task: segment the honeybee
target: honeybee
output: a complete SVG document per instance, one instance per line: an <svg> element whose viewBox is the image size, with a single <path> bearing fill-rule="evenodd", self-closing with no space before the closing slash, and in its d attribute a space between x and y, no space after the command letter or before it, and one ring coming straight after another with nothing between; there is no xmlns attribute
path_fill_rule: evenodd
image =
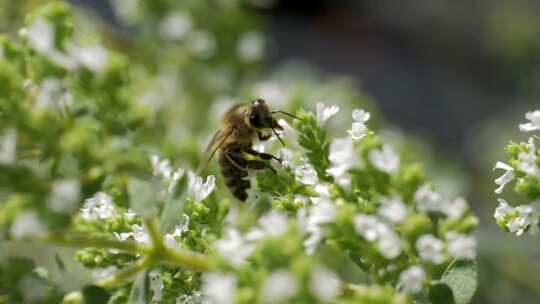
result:
<svg viewBox="0 0 540 304"><path fill-rule="evenodd" d="M241 201L245 201L247 197L247 191L250 187L250 181L245 179L249 170L273 169L268 162L273 159L281 161L279 158L271 154L259 152L253 149L253 143L256 139L263 141L267 140L273 135L267 131L272 130L282 144L285 144L279 135L276 130L283 130L273 116L277 113L282 113L297 119L297 117L284 111L270 111L266 102L261 99L256 99L250 104L243 105L239 104L235 105L229 109L223 117L220 128L211 139L206 149L204 158L198 171L199 175L203 172L211 159L217 153L222 176L223 176L226 184L233 195ZM259 158L257 159L248 159L247 154Z"/></svg>

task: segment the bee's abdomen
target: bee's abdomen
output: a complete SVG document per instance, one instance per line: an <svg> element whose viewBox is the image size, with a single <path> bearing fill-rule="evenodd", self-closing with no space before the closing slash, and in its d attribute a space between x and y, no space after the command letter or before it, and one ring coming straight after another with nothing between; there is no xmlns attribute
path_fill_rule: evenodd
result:
<svg viewBox="0 0 540 304"><path fill-rule="evenodd" d="M224 179L225 183L233 195L239 199L239 200L244 201L247 199L247 194L246 190L250 188L250 184L249 180L244 179L248 174L246 171L238 169L225 155L226 152L221 152L218 159L221 170L222 175ZM236 156L235 160L238 164L242 165L246 161Z"/></svg>

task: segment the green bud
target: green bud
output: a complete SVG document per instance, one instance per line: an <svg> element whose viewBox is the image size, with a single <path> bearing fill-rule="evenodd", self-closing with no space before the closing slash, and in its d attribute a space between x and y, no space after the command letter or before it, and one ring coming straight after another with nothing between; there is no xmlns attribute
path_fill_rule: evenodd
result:
<svg viewBox="0 0 540 304"><path fill-rule="evenodd" d="M62 301L62 304L82 304L84 303L84 299L83 295L81 291L75 291L65 295Z"/></svg>
<svg viewBox="0 0 540 304"><path fill-rule="evenodd" d="M406 219L406 220L402 225L402 230L401 228L402 233L405 237L413 242L417 239L420 235L429 233L433 231L433 224L429 217L425 215L421 214L413 214Z"/></svg>

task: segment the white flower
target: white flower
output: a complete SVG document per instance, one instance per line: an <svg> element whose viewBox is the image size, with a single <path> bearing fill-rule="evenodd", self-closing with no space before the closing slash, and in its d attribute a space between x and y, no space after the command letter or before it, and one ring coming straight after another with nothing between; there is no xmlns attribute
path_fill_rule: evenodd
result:
<svg viewBox="0 0 540 304"><path fill-rule="evenodd" d="M235 298L237 279L234 275L216 272L211 273L207 273L203 274L202 279L203 280L202 287L202 292L204 299L204 303L211 304L233 304Z"/></svg>
<svg viewBox="0 0 540 304"><path fill-rule="evenodd" d="M368 241L376 241L379 237L380 226L381 224L375 216L362 214L359 214L355 216L353 221L355 230L361 236Z"/></svg>
<svg viewBox="0 0 540 304"><path fill-rule="evenodd" d="M494 217L498 223L500 221L508 214L509 214L514 211L514 210L515 209L508 205L508 203L503 199L498 199L499 203L498 207L495 210Z"/></svg>
<svg viewBox="0 0 540 304"><path fill-rule="evenodd" d="M417 266L412 266L400 273L398 284L398 288L402 289L403 291L408 293L415 294L421 291L426 275L425 271L421 267Z"/></svg>
<svg viewBox="0 0 540 304"><path fill-rule="evenodd" d="M85 47L81 47L75 48L73 56L76 56L77 61L83 66L89 70L95 73L102 72L105 68L107 64L108 60L108 51L102 45L97 44Z"/></svg>
<svg viewBox="0 0 540 304"><path fill-rule="evenodd" d="M159 271L154 270L149 273L150 281L150 289L152 289L153 293L152 301L161 301L162 295L162 291L164 287L164 284L161 278Z"/></svg>
<svg viewBox="0 0 540 304"><path fill-rule="evenodd" d="M179 181L183 176L185 172L185 169L179 168L174 172L169 159L160 159L160 157L156 155L150 155L150 159L152 164L153 170L153 175L162 179L167 187L167 192L170 193L174 192L176 186ZM195 177L190 176L190 180Z"/></svg>
<svg viewBox="0 0 540 304"><path fill-rule="evenodd" d="M476 247L477 245L476 240L474 237L463 234L453 232L449 232L446 237L448 242L448 251L450 255L457 259L471 259L471 260L476 258Z"/></svg>
<svg viewBox="0 0 540 304"><path fill-rule="evenodd" d="M311 197L311 202L312 200L313 204L318 204L323 201L327 202L331 202L331 198L330 191L328 186L324 184L316 184L314 188L314 190L318 193L319 197Z"/></svg>
<svg viewBox="0 0 540 304"><path fill-rule="evenodd" d="M215 182L215 178L213 175L209 175L204 183L202 177L197 176L190 172L189 184L189 188L191 192L192 198L197 202L201 202L207 198L214 190L216 185Z"/></svg>
<svg viewBox="0 0 540 304"><path fill-rule="evenodd" d="M421 235L416 242L416 249L421 259L426 262L430 262L435 264L439 264L444 262L445 258L444 253L444 246L445 248L444 242L430 234L428 235Z"/></svg>
<svg viewBox="0 0 540 304"><path fill-rule="evenodd" d="M379 170L390 174L398 171L400 164L400 157L390 146L386 145L380 150L373 149L369 151L369 158L374 167Z"/></svg>
<svg viewBox="0 0 540 304"><path fill-rule="evenodd" d="M402 248L402 242L398 235L391 229L388 226L383 224L380 228L379 234L379 238L377 242L377 248L382 256L388 259L393 259L397 257L401 254Z"/></svg>
<svg viewBox="0 0 540 304"><path fill-rule="evenodd" d="M418 189L415 193L414 197L416 204L417 210L423 213L433 212L436 211L440 211L441 207L441 199L442 201L441 195L437 192L433 191L429 186L424 185Z"/></svg>
<svg viewBox="0 0 540 304"><path fill-rule="evenodd" d="M402 223L407 218L408 212L406 205L403 203L399 197L394 197L392 198L381 198L380 201L381 206L378 210L378 214L382 217L388 221L392 223Z"/></svg>
<svg viewBox="0 0 540 304"><path fill-rule="evenodd" d="M329 106L331 107L327 107L322 103L320 102L316 104L316 111L317 123L320 127L324 127L325 124L328 119L333 116L339 112L339 107L335 105Z"/></svg>
<svg viewBox="0 0 540 304"><path fill-rule="evenodd" d="M138 242L144 244L150 244L150 237L148 233L146 231L144 227L136 224L135 224L131 226L133 227L131 232L123 232L121 233L113 232L114 236L119 240L123 241L128 239L131 238L135 239Z"/></svg>
<svg viewBox="0 0 540 304"><path fill-rule="evenodd" d="M145 244L149 244L150 242L150 237L146 230L143 226L135 224L133 226L132 224L133 236L133 237L137 242Z"/></svg>
<svg viewBox="0 0 540 304"><path fill-rule="evenodd" d="M16 160L17 140L16 131L13 129L8 129L3 135L0 139L0 164L8 165L13 164Z"/></svg>
<svg viewBox="0 0 540 304"><path fill-rule="evenodd" d="M536 148L533 137L531 137L527 145L528 153L520 152L518 156L520 162L519 165L519 169L529 175L535 177L540 178L540 170L537 164Z"/></svg>
<svg viewBox="0 0 540 304"><path fill-rule="evenodd" d="M262 291L265 302L270 303L277 303L286 301L291 298L295 296L298 290L298 280L292 273L285 269L281 269L275 271L270 274L263 284Z"/></svg>
<svg viewBox="0 0 540 304"><path fill-rule="evenodd" d="M176 304L201 304L202 302L203 295L202 294L200 291L194 291L193 293L189 295L188 294L180 295L182 296L176 298Z"/></svg>
<svg viewBox="0 0 540 304"><path fill-rule="evenodd" d="M312 165L306 162L305 163L305 164L296 168L295 171L295 175L297 180L301 183L307 185L313 186L317 184L318 182L318 178L317 173Z"/></svg>
<svg viewBox="0 0 540 304"><path fill-rule="evenodd" d="M28 211L18 216L15 220L10 229L10 234L13 239L19 239L24 238L30 236L38 236L46 232L46 229L44 225L40 220L37 215L36 211Z"/></svg>
<svg viewBox="0 0 540 304"><path fill-rule="evenodd" d="M70 108L73 102L73 97L68 91L64 90L59 80L55 78L47 78L43 80L39 89L39 92L36 98L36 107L41 108L49 108L54 110L60 113L64 113L68 109Z"/></svg>
<svg viewBox="0 0 540 304"><path fill-rule="evenodd" d="M513 208L507 204L505 200L499 198L499 205L495 211L494 216L498 224L503 224L507 227L509 231L516 234L516 236L520 236L528 230L534 235L538 229L538 206L535 204L523 205Z"/></svg>
<svg viewBox="0 0 540 304"><path fill-rule="evenodd" d="M530 121L529 122L522 124L519 125L519 127L522 132L529 132L533 131L540 130L540 110L536 110L534 111L528 112L525 114L525 118Z"/></svg>
<svg viewBox="0 0 540 304"><path fill-rule="evenodd" d="M71 70L75 69L77 66L77 62L72 57L61 52L55 48L55 31L54 24L42 18L35 20L27 30L22 30L21 33L25 33L30 45L39 53L45 56L54 63L66 69Z"/></svg>
<svg viewBox="0 0 540 304"><path fill-rule="evenodd" d="M32 47L37 51L41 53L48 53L55 50L54 49L55 29L52 23L42 18L37 18L27 30L27 37Z"/></svg>
<svg viewBox="0 0 540 304"><path fill-rule="evenodd" d="M335 207L332 203L323 201L314 206L309 210L309 214L303 219L304 223L303 227L305 231L309 236L304 242L304 246L306 250L306 253L310 255L314 253L319 243L323 237L323 233L321 225L333 222L335 218L337 212ZM302 219L300 222L302 223Z"/></svg>
<svg viewBox="0 0 540 304"><path fill-rule="evenodd" d="M534 219L535 208L530 205L521 205L515 208L515 209L519 215L508 222L507 226L510 232L516 233L516 236L521 236L527 229L531 224L537 225L538 221Z"/></svg>
<svg viewBox="0 0 540 304"><path fill-rule="evenodd" d="M187 41L187 46L190 52L197 57L205 59L209 58L214 55L216 48L216 41L215 37L213 33L209 31L197 30L191 32L188 36Z"/></svg>
<svg viewBox="0 0 540 304"><path fill-rule="evenodd" d="M281 132L281 134L284 138L289 140L289 146L293 146L295 147L299 145L297 143L298 133L285 119L281 118L279 120L278 118L278 123L283 129ZM288 150L292 153L289 149L283 148L280 150Z"/></svg>
<svg viewBox="0 0 540 304"><path fill-rule="evenodd" d="M273 238L278 238L282 236L287 232L288 228L288 218L284 215L275 211L270 211L259 219L258 224L259 227L253 229L246 235L246 239L250 241L258 240L266 237Z"/></svg>
<svg viewBox="0 0 540 304"><path fill-rule="evenodd" d="M510 166L502 162L497 162L493 170L497 169L501 169L505 170L505 173L500 177L496 179L495 178L495 183L500 186L495 190L495 193L500 194L502 193L506 184L513 180L514 176L514 169Z"/></svg>
<svg viewBox="0 0 540 304"><path fill-rule="evenodd" d="M312 294L321 302L326 303L332 301L338 297L340 293L340 281L337 275L331 270L323 266L317 266L313 271L310 276L309 289Z"/></svg>
<svg viewBox="0 0 540 304"><path fill-rule="evenodd" d="M370 119L371 115L370 113L362 109L355 109L354 111L353 109L352 116L354 121L357 122L365 123Z"/></svg>
<svg viewBox="0 0 540 304"><path fill-rule="evenodd" d="M498 199L500 205L496 208L494 216L498 224L503 224L507 227L509 231L516 234L516 236L520 236L524 234L528 229L535 229L531 232L535 234L538 224L538 217L537 219L538 206L534 204L528 205L521 205L515 208L508 205L506 201L502 199Z"/></svg>
<svg viewBox="0 0 540 304"><path fill-rule="evenodd" d="M347 132L353 140L359 140L363 138L367 135L367 128L365 124L363 123L356 122L352 123L351 129L347 130Z"/></svg>
<svg viewBox="0 0 540 304"><path fill-rule="evenodd" d="M180 40L184 38L191 30L193 26L193 22L190 14L186 11L178 11L171 14L166 17L159 23L158 30L160 37L165 40Z"/></svg>
<svg viewBox="0 0 540 304"><path fill-rule="evenodd" d="M294 159L294 155L293 151L287 148L281 148L279 152L279 157L281 160L281 165L285 168L290 167L288 168L294 167L295 164ZM281 122L280 125L282 125Z"/></svg>
<svg viewBox="0 0 540 304"><path fill-rule="evenodd" d="M110 218L115 215L115 208L112 202L112 198L106 193L102 192L97 192L93 197L86 199L81 210L81 218L88 220L102 219L106 219Z"/></svg>
<svg viewBox="0 0 540 304"><path fill-rule="evenodd" d="M189 227L189 217L187 214L183 213L185 220L181 227L180 225L175 226L173 233L166 233L164 236L164 245L172 249L177 249L181 248L176 239L174 238L179 237L183 234L188 231Z"/></svg>
<svg viewBox="0 0 540 304"><path fill-rule="evenodd" d="M253 63L263 58L264 52L264 48L265 40L263 36L260 32L247 32L241 36L237 44L237 53L240 59L244 62L249 63Z"/></svg>
<svg viewBox="0 0 540 304"><path fill-rule="evenodd" d="M215 242L214 245L216 249L220 256L224 258L230 263L234 266L239 266L245 263L247 258L251 255L255 248L255 246L247 243L238 230L234 229L229 229L226 233L225 237Z"/></svg>
<svg viewBox="0 0 540 304"><path fill-rule="evenodd" d="M396 258L401 253L402 247L401 240L395 232L385 224L378 220L378 218L371 215L359 214L354 217L353 223L356 232L369 242L376 242L377 248L380 254L389 259Z"/></svg>
<svg viewBox="0 0 540 304"><path fill-rule="evenodd" d="M343 187L349 187L351 180L348 171L351 169L363 167L363 163L356 153L354 146L354 144L350 138L344 138L340 139L334 139L330 145L329 150L329 161L331 162L332 166L325 171L332 176L337 184Z"/></svg>
<svg viewBox="0 0 540 304"><path fill-rule="evenodd" d="M354 120L354 121L351 126L351 129L347 130L347 132L353 140L359 140L363 138L367 135L367 128L365 124L370 118L370 113L365 111L361 109L356 109L352 112L352 116Z"/></svg>
<svg viewBox="0 0 540 304"><path fill-rule="evenodd" d="M80 182L75 179L64 179L60 180L55 180L52 185L50 194L47 202L47 206L52 210L56 212L63 213L70 212L76 210L77 206L79 202L80 194Z"/></svg>
<svg viewBox="0 0 540 304"><path fill-rule="evenodd" d="M449 218L454 219L458 219L462 217L464 215L468 208L467 202L462 198L458 198L447 202L442 206L442 210Z"/></svg>

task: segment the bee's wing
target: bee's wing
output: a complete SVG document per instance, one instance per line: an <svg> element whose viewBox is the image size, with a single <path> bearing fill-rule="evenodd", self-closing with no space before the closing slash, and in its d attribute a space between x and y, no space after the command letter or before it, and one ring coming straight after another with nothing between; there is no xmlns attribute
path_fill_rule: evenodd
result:
<svg viewBox="0 0 540 304"><path fill-rule="evenodd" d="M197 174L200 175L207 169L208 164L215 154L219 149L225 142L230 135L234 132L236 126L231 126L233 127L223 130L219 130L214 134L206 148L203 156L202 161L197 171Z"/></svg>

